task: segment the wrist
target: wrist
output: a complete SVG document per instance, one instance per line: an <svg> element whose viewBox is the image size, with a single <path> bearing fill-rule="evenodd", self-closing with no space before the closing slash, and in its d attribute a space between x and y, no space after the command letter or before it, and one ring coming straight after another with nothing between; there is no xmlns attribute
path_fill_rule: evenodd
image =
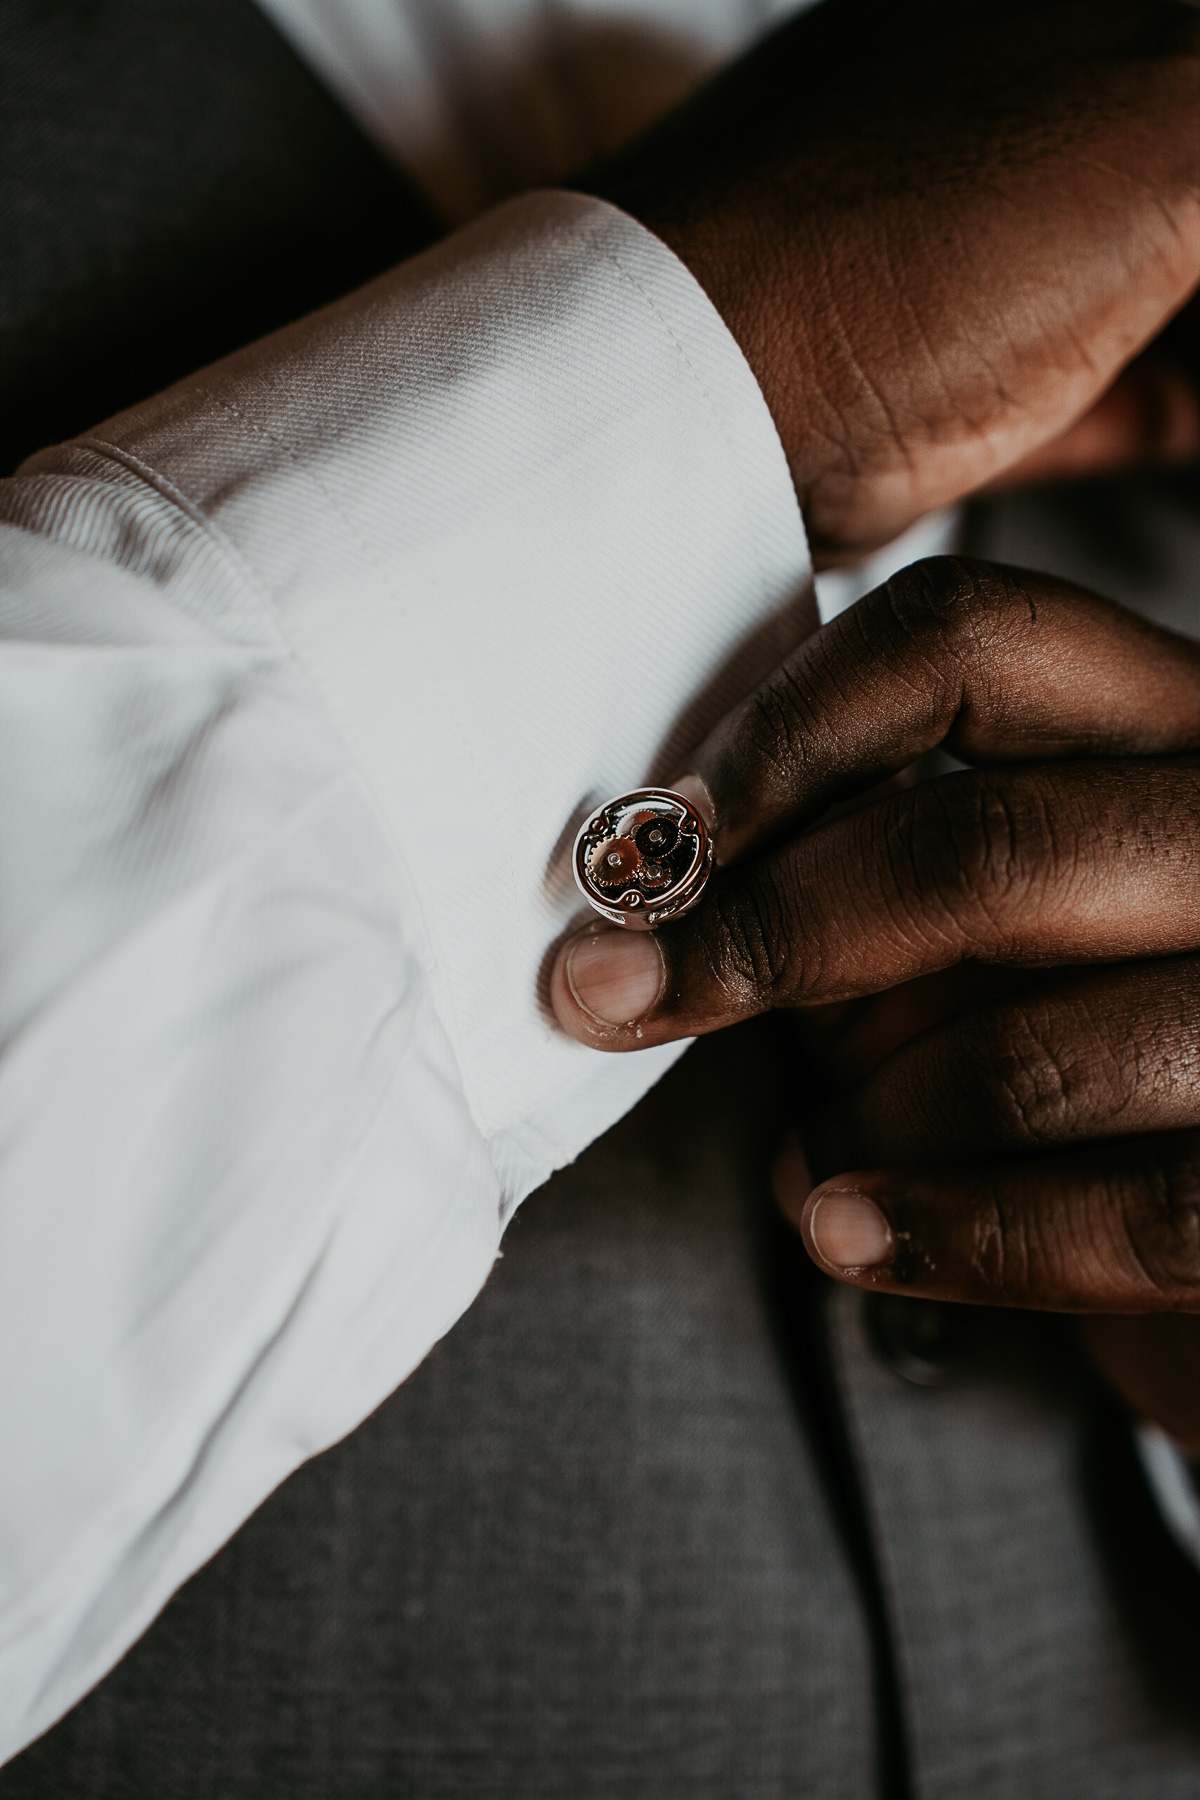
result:
<svg viewBox="0 0 1200 1800"><path fill-rule="evenodd" d="M752 197L679 194L671 183L623 171L621 177L587 184L586 190L617 206L649 230L676 255L704 291L742 353L762 393L780 439L805 520L833 482L850 475L849 457L832 422L833 409L826 398L827 381L807 323L817 311L816 296L805 293L795 268L806 259L787 254L756 216Z"/></svg>

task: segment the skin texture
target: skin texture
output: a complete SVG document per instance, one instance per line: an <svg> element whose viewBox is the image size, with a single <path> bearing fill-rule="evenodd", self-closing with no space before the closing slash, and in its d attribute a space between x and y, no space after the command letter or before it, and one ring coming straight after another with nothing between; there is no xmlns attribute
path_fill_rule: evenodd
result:
<svg viewBox="0 0 1200 1800"><path fill-rule="evenodd" d="M832 1274L860 1286L961 1301L1168 1319L1092 1321L1089 1339L1101 1364L1132 1399L1186 1440L1200 1444L1200 1384L1180 1380L1182 1345L1198 1361L1200 1288L1200 647L1053 578L953 557L915 564L813 636L712 733L697 755L691 787L713 820L722 865L697 913L656 935L590 931L563 947L551 985L562 1027L596 1048L622 1050L715 1029L768 1008L794 1009L841 1092L802 1133L806 1157L784 1158L776 1190L814 1257ZM937 744L970 767L846 807Z"/></svg>
<svg viewBox="0 0 1200 1800"><path fill-rule="evenodd" d="M1199 16L1187 6L1112 0L1033 6L839 6L836 21L819 9L778 33L653 134L585 184L639 217L679 254L714 300L757 375L786 449L818 563L844 561L886 541L925 512L1018 473L1039 478L1193 453L1200 438L1200 409L1175 357L1161 351L1124 377L1122 371L1182 305L1200 278L1200 202L1195 145L1200 124Z"/></svg>
<svg viewBox="0 0 1200 1800"><path fill-rule="evenodd" d="M819 1262L842 1280L952 1298L1083 1310L1092 1355L1132 1404L1200 1451L1200 1112L1196 1069L1200 876L1196 650L1042 578L948 563L911 571L818 637L719 730L681 781L718 827L723 875L699 914L652 943L589 930L559 954L551 996L564 1030L614 1051L718 1026L767 1006L789 1007L843 1092L778 1163L778 1194ZM1047 6L1043 0L842 0L796 20L582 186L616 201L671 245L712 297L760 382L789 460L818 568L856 559L931 509L976 491L1195 458L1200 447L1200 204L1200 16L1185 6L1113 0ZM817 819L941 741L975 769L815 827Z"/></svg>

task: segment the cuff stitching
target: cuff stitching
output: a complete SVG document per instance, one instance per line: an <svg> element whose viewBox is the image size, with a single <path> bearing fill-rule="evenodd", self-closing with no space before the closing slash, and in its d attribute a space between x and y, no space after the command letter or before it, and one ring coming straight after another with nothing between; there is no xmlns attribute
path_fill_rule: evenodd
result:
<svg viewBox="0 0 1200 1800"><path fill-rule="evenodd" d="M754 517L747 493L741 459L724 417L723 410L655 298L624 263L616 251L597 245L604 257L641 298L674 348L679 359L705 400L719 434L726 444L736 475L738 493L744 516L750 528L750 540L761 592L769 598L772 589L760 555L758 533L754 528ZM670 248L655 237L655 241L678 264L688 279L700 292L745 366L746 374L758 393L780 453L786 457L757 380L724 322L694 276ZM647 227L638 227L652 236Z"/></svg>

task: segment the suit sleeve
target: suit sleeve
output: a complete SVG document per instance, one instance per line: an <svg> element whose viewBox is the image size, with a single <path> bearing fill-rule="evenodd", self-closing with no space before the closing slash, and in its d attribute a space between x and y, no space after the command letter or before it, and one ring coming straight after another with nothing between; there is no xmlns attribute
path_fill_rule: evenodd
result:
<svg viewBox="0 0 1200 1800"><path fill-rule="evenodd" d="M109 1669L180 1585L297 1464L356 1426L449 1328L486 1280L505 1222L520 1199L636 1102L678 1050L603 1059L557 1036L538 998L541 964L574 908L564 851L581 811L609 792L671 774L690 742L797 638L809 600L807 550L783 455L754 379L704 295L669 251L617 210L576 195L540 194L513 201L365 290L30 463L0 490L0 1202L0 1756L14 1755Z"/></svg>

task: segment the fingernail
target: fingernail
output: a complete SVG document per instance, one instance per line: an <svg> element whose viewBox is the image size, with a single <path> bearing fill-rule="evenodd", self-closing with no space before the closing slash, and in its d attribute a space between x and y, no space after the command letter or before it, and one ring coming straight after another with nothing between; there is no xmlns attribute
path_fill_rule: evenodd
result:
<svg viewBox="0 0 1200 1800"><path fill-rule="evenodd" d="M818 1196L809 1218L809 1235L818 1254L830 1267L846 1270L873 1267L890 1259L894 1246L893 1234L881 1210L869 1199L860 1193L834 1190Z"/></svg>
<svg viewBox="0 0 1200 1800"><path fill-rule="evenodd" d="M690 771L673 784L674 790L682 795L700 814L709 830L710 834L716 836L716 815L713 800L707 785L697 773Z"/></svg>
<svg viewBox="0 0 1200 1800"><path fill-rule="evenodd" d="M792 1225L800 1228L805 1204L814 1184L807 1158L799 1139L795 1134L790 1134L776 1160L771 1173L771 1188L777 1205Z"/></svg>
<svg viewBox="0 0 1200 1800"><path fill-rule="evenodd" d="M568 954L565 971L568 987L580 1008L600 1023L611 1025L632 1023L644 1017L657 1000L663 983L664 967L660 950L650 933L626 934L618 929L582 936L575 941Z"/></svg>

